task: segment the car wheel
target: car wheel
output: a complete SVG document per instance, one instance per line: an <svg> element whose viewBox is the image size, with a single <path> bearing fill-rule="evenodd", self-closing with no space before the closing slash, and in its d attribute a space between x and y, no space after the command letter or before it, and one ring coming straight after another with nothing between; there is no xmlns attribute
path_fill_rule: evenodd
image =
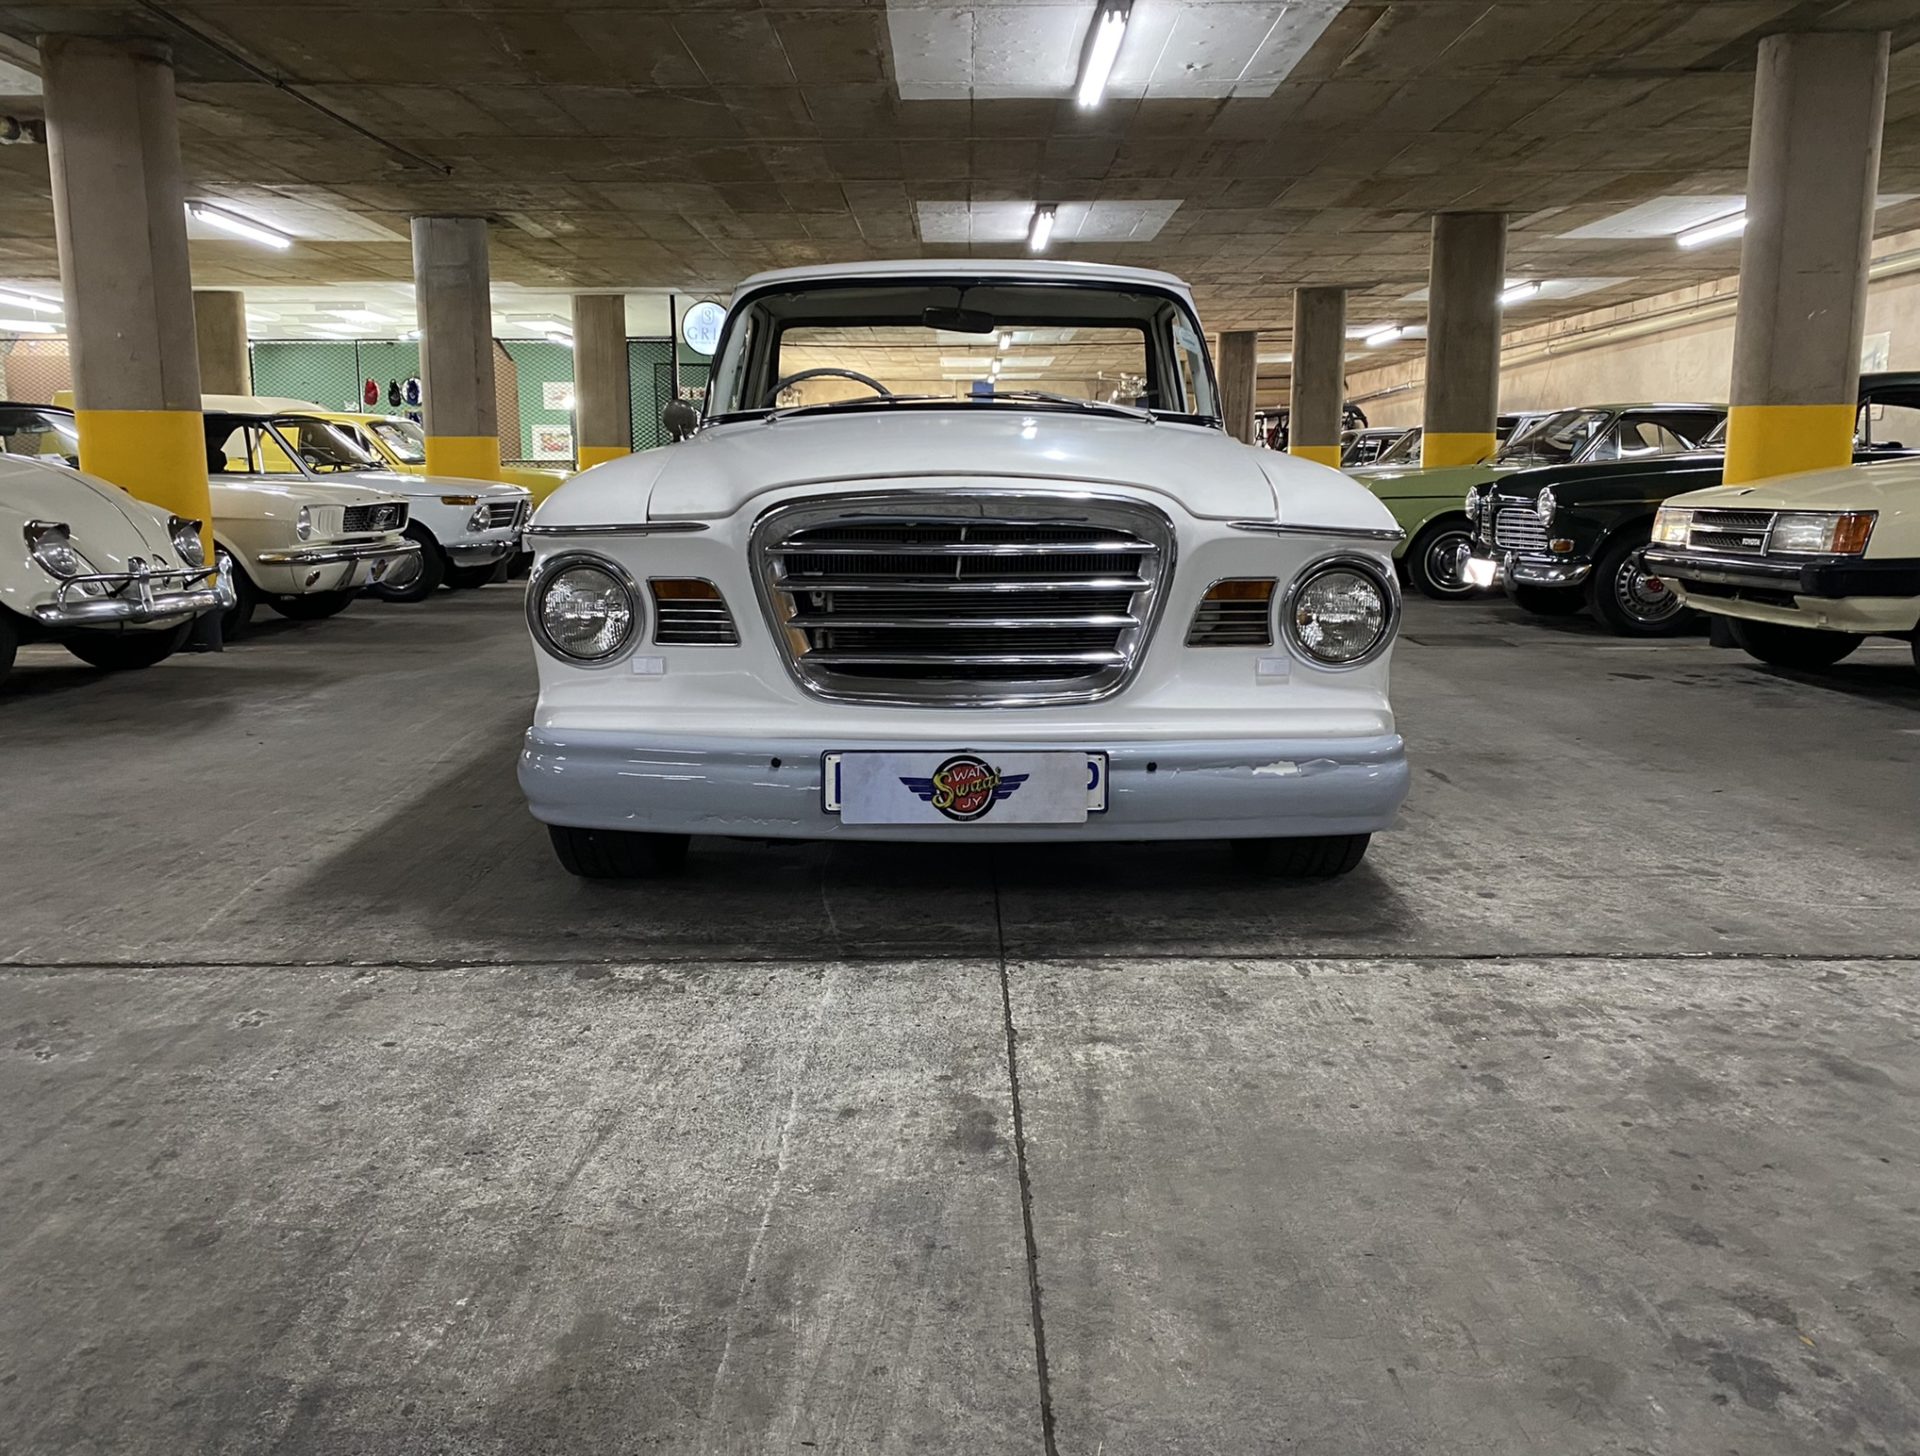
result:
<svg viewBox="0 0 1920 1456"><path fill-rule="evenodd" d="M1331 878L1346 874L1358 866L1364 857L1370 841L1369 834L1229 841L1235 858L1241 868L1276 878Z"/></svg>
<svg viewBox="0 0 1920 1456"><path fill-rule="evenodd" d="M1582 592L1577 589L1511 584L1506 588L1509 598L1523 610L1536 615L1551 617L1566 617L1578 613L1585 603Z"/></svg>
<svg viewBox="0 0 1920 1456"><path fill-rule="evenodd" d="M18 631L8 618L8 614L4 609L0 609L0 684L9 676L16 657L18 644Z"/></svg>
<svg viewBox="0 0 1920 1456"><path fill-rule="evenodd" d="M167 630L117 633L99 632L82 632L62 639L62 645L83 662L100 669L115 671L142 670L153 666L171 656L185 644L193 629L191 621Z"/></svg>
<svg viewBox="0 0 1920 1456"><path fill-rule="evenodd" d="M268 605L282 616L295 621L311 621L322 620L339 614L350 606L358 593L353 590L309 593L293 596L281 596L268 599Z"/></svg>
<svg viewBox="0 0 1920 1456"><path fill-rule="evenodd" d="M437 541L431 533L417 523L409 523L404 532L405 537L419 546L419 569L415 576L395 586L382 582L371 583L366 589L373 596L389 602L416 603L429 599L441 585L449 565Z"/></svg>
<svg viewBox="0 0 1920 1456"><path fill-rule="evenodd" d="M1419 532L1406 550L1405 559L1408 582L1424 596L1438 600L1458 600L1478 595L1480 590L1466 581L1461 573L1462 550L1470 546L1473 528L1463 514L1430 523Z"/></svg>
<svg viewBox="0 0 1920 1456"><path fill-rule="evenodd" d="M476 589L491 583L495 578L498 568L496 563L477 566L464 566L449 564L445 572L444 583L448 588L458 590Z"/></svg>
<svg viewBox="0 0 1920 1456"><path fill-rule="evenodd" d="M1667 581L1645 568L1644 554L1650 542L1650 533L1629 533L1603 550L1587 585L1588 604L1594 615L1620 635L1646 637L1669 636L1686 629L1694 617Z"/></svg>
<svg viewBox="0 0 1920 1456"><path fill-rule="evenodd" d="M553 848L562 865L573 875L593 879L633 879L672 874L685 867L691 837L683 834L660 834L601 830L552 825L548 827Z"/></svg>
<svg viewBox="0 0 1920 1456"><path fill-rule="evenodd" d="M221 615L221 634L223 642L232 642L245 634L262 596L237 561L223 548L216 548L217 560L231 580L235 595L235 604Z"/></svg>
<svg viewBox="0 0 1920 1456"><path fill-rule="evenodd" d="M1852 653L1864 640L1863 635L1735 619L1730 622L1731 633L1737 645L1758 660L1777 667L1807 671L1817 671L1834 666Z"/></svg>

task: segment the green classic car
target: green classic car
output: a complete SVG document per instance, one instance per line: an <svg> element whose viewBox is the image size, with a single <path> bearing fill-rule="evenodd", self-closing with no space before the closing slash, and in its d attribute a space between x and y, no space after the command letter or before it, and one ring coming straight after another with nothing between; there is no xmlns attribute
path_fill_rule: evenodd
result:
<svg viewBox="0 0 1920 1456"><path fill-rule="evenodd" d="M1725 416L1725 406L1706 404L1634 404L1592 406L1539 416L1515 431L1487 463L1432 469L1384 464L1350 472L1387 505L1406 534L1396 556L1404 580L1425 596L1444 600L1468 597L1485 588L1463 575L1474 528L1463 505L1468 491L1512 473L1540 466L1635 458L1692 451Z"/></svg>
<svg viewBox="0 0 1920 1456"><path fill-rule="evenodd" d="M1724 420L1691 452L1659 450L1653 441L1586 463L1524 470L1475 487L1464 502L1473 527L1471 551L1461 564L1464 577L1476 587L1502 581L1515 604L1540 615L1567 616L1585 609L1620 636L1658 636L1684 630L1690 614L1661 573L1648 570L1643 559L1658 506L1673 495L1721 484L1725 427ZM1863 463L1920 451L1920 371L1862 375L1854 461Z"/></svg>

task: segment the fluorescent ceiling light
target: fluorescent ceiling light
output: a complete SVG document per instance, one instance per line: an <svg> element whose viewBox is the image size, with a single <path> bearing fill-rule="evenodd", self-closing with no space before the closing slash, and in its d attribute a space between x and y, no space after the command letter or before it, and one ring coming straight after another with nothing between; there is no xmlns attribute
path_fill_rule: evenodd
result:
<svg viewBox="0 0 1920 1456"><path fill-rule="evenodd" d="M1013 335L1009 332L1001 335L998 346L999 350L1003 352L1010 349L1013 341Z"/></svg>
<svg viewBox="0 0 1920 1456"><path fill-rule="evenodd" d="M1542 286L1536 281L1523 281L1516 283L1510 283L1498 296L1498 303L1504 307L1528 299L1539 293Z"/></svg>
<svg viewBox="0 0 1920 1456"><path fill-rule="evenodd" d="M390 325L396 322L391 316L363 308L331 309L332 316L360 324L385 324Z"/></svg>
<svg viewBox="0 0 1920 1456"><path fill-rule="evenodd" d="M571 335L554 330L548 332L545 337L548 342L570 348L574 348L574 340Z"/></svg>
<svg viewBox="0 0 1920 1456"><path fill-rule="evenodd" d="M1052 204L1042 204L1035 207L1030 224L1028 238L1030 250L1037 253L1045 250L1053 232L1056 209Z"/></svg>
<svg viewBox="0 0 1920 1456"><path fill-rule="evenodd" d="M1103 0L1096 10L1084 50L1077 92L1077 104L1084 109L1097 107L1102 98L1126 33L1132 0Z"/></svg>
<svg viewBox="0 0 1920 1456"><path fill-rule="evenodd" d="M1400 338L1404 331L1402 326L1390 325L1365 335L1364 342L1368 348L1379 348Z"/></svg>
<svg viewBox="0 0 1920 1456"><path fill-rule="evenodd" d="M190 201L185 205L189 215L206 225L278 250L290 248L293 241L290 235L201 201Z"/></svg>
<svg viewBox="0 0 1920 1456"><path fill-rule="evenodd" d="M0 288L0 302L41 312L58 313L63 312L61 303L17 289L7 288Z"/></svg>
<svg viewBox="0 0 1920 1456"><path fill-rule="evenodd" d="M58 326L45 320L31 319L0 318L0 332L51 334L59 331Z"/></svg>
<svg viewBox="0 0 1920 1456"><path fill-rule="evenodd" d="M1288 352L1257 355L1257 363L1273 365L1292 363L1292 354Z"/></svg>
<svg viewBox="0 0 1920 1456"><path fill-rule="evenodd" d="M1736 236L1743 232L1747 222L1747 216L1744 210L1680 232L1674 238L1679 247L1691 249Z"/></svg>

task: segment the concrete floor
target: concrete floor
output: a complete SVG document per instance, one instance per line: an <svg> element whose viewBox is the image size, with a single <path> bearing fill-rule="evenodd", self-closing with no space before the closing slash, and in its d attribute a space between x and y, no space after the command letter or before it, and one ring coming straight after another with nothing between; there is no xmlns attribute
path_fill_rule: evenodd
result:
<svg viewBox="0 0 1920 1456"><path fill-rule="evenodd" d="M1037 1453L1906 1453L1920 1450L1920 688L1903 647L1871 647L1831 679L1796 679L1694 640L1636 645L1492 605L1412 606L1395 693L1417 768L1405 821L1347 881L1291 887L1243 877L1214 846L947 852L697 842L690 876L669 885L587 885L565 876L520 804L511 769L533 686L515 589L497 587L412 608L363 605L327 624L274 623L230 652L114 679L32 648L0 704L0 1450L37 1453L762 1451Z"/></svg>

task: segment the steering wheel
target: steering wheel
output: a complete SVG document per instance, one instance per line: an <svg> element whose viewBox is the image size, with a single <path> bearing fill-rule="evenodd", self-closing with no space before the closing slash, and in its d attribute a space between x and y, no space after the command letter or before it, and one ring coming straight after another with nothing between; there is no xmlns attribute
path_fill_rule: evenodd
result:
<svg viewBox="0 0 1920 1456"><path fill-rule="evenodd" d="M868 387L879 397L892 398L892 391L877 380L853 370L834 367L823 367L804 370L781 378L769 389L762 405L772 407L783 390L799 382L813 378L836 377L848 379Z"/></svg>

